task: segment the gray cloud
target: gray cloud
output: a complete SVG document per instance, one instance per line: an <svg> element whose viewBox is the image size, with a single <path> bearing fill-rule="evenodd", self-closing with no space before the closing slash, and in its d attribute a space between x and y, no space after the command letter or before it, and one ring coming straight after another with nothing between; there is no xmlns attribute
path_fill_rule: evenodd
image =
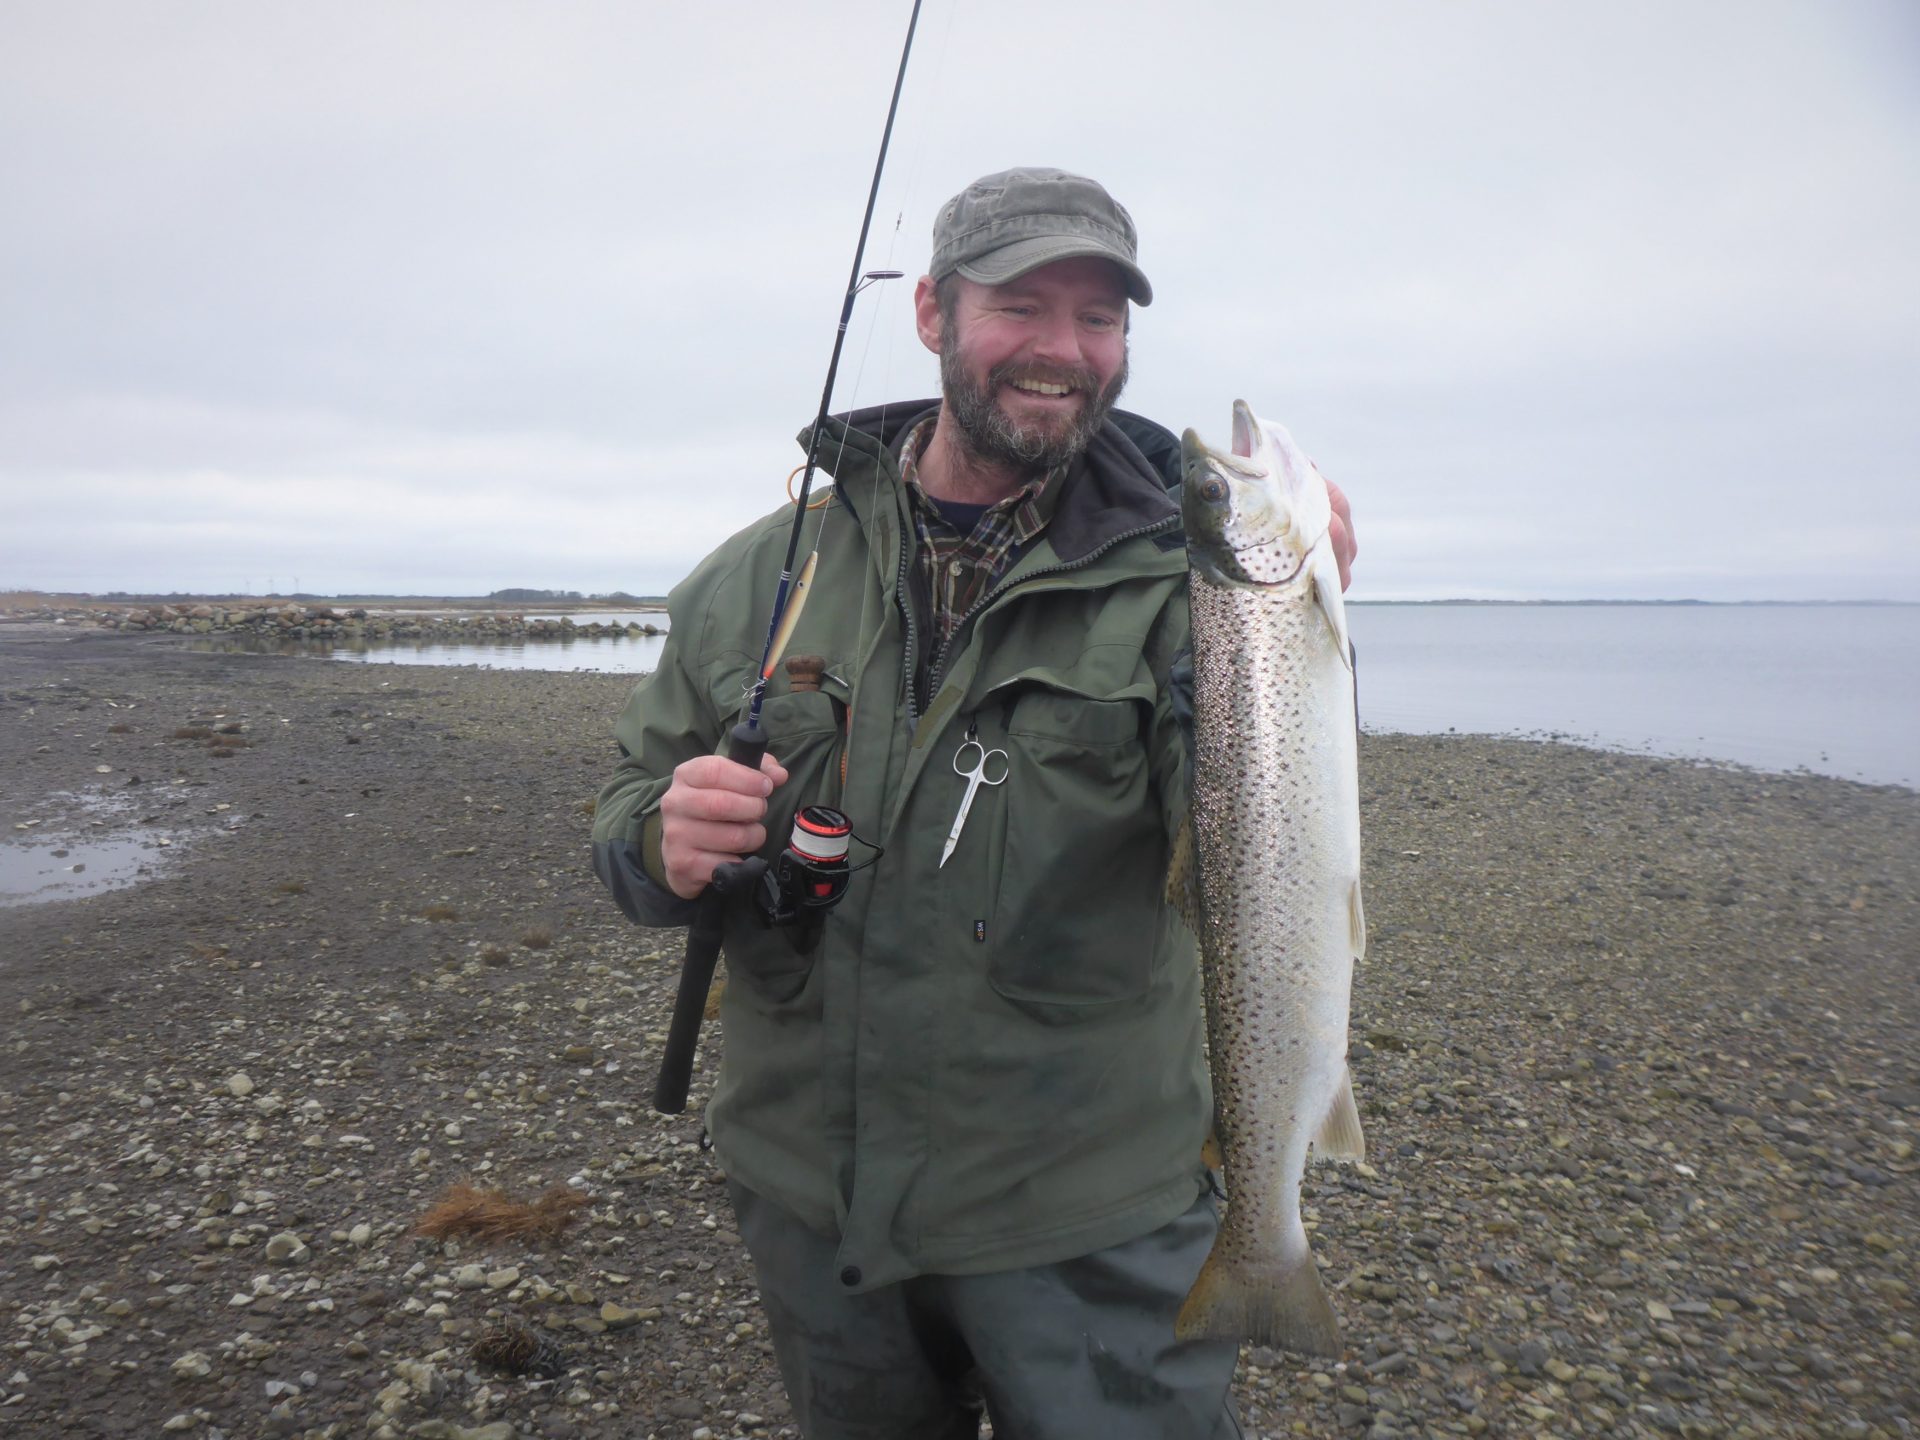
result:
<svg viewBox="0 0 1920 1440"><path fill-rule="evenodd" d="M889 0L810 7L73 5L15 5L0 66L0 409L0 583L60 588L228 588L247 580L330 590L665 589L714 541L775 504L820 383L907 7ZM1057 163L1101 176L1135 213L1160 301L1135 319L1133 409L1218 433L1236 395L1289 426L1353 497L1363 539L1356 595L1920 596L1920 428L1910 416L1920 385L1920 99L1912 11L1902 4L1313 6L928 0L867 263L919 269L934 206L974 175L1012 163ZM843 406L930 393L935 381L899 284L862 298L837 396Z"/></svg>

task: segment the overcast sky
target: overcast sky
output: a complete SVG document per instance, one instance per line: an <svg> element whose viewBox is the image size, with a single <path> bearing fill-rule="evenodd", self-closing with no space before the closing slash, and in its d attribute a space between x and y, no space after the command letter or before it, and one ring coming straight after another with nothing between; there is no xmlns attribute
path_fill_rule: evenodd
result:
<svg viewBox="0 0 1920 1440"><path fill-rule="evenodd" d="M909 7L900 0L736 4L10 0L0 52L0 588L478 593L509 585L662 592L717 540L775 506L817 400ZM1354 597L1920 597L1920 8L1908 1L1508 4L927 0L866 264L921 271L936 207L976 175L1016 164L1054 164L1097 176L1135 214L1157 303L1135 315L1129 408L1221 441L1236 396L1285 424L1352 497L1362 547ZM932 394L936 371L911 331L908 280L861 298L835 408Z"/></svg>

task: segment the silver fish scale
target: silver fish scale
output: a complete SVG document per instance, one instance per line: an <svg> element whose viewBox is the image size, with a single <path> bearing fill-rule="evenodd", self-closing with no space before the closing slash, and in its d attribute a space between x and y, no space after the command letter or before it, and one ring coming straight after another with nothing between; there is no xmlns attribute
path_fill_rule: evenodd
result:
<svg viewBox="0 0 1920 1440"><path fill-rule="evenodd" d="M1215 1252L1230 1262L1266 1267L1305 1248L1297 1194L1310 1140L1329 1110L1344 1075L1352 935L1346 896L1358 872L1358 828L1341 817L1357 813L1352 682L1305 575L1286 587L1261 589L1217 585L1196 571L1191 579L1196 744L1192 814L1211 1067L1229 1205Z"/></svg>

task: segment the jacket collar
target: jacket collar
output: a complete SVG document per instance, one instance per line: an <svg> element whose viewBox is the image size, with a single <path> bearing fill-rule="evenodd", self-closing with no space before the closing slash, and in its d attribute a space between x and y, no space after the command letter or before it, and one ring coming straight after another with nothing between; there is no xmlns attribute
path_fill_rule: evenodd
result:
<svg viewBox="0 0 1920 1440"><path fill-rule="evenodd" d="M1178 484L1178 443L1166 428L1130 412L1114 410L1089 445L1082 465L1074 468L1046 533L1061 562L1074 563L1120 534L1178 521L1180 510L1169 489ZM820 466L852 502L856 517L872 505L888 501L898 489L895 453L900 439L915 423L938 409L938 399L875 406L828 418L821 440ZM803 449L810 443L810 426L798 438Z"/></svg>

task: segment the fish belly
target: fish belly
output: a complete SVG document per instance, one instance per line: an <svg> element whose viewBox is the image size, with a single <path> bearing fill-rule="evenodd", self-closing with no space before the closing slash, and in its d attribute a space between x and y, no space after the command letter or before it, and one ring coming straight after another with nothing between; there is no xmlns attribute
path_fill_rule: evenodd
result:
<svg viewBox="0 0 1920 1440"><path fill-rule="evenodd" d="M1192 580L1196 739L1191 820L1216 1122L1228 1192L1227 1212L1214 1248L1181 1316L1181 1334L1233 1335L1309 1353L1338 1353L1338 1326L1320 1283L1300 1215L1299 1188L1310 1146L1340 1106L1353 1115L1346 1065L1349 992L1357 952L1359 855L1357 753L1352 673L1306 576L1290 586L1267 589L1217 585L1196 572Z"/></svg>

